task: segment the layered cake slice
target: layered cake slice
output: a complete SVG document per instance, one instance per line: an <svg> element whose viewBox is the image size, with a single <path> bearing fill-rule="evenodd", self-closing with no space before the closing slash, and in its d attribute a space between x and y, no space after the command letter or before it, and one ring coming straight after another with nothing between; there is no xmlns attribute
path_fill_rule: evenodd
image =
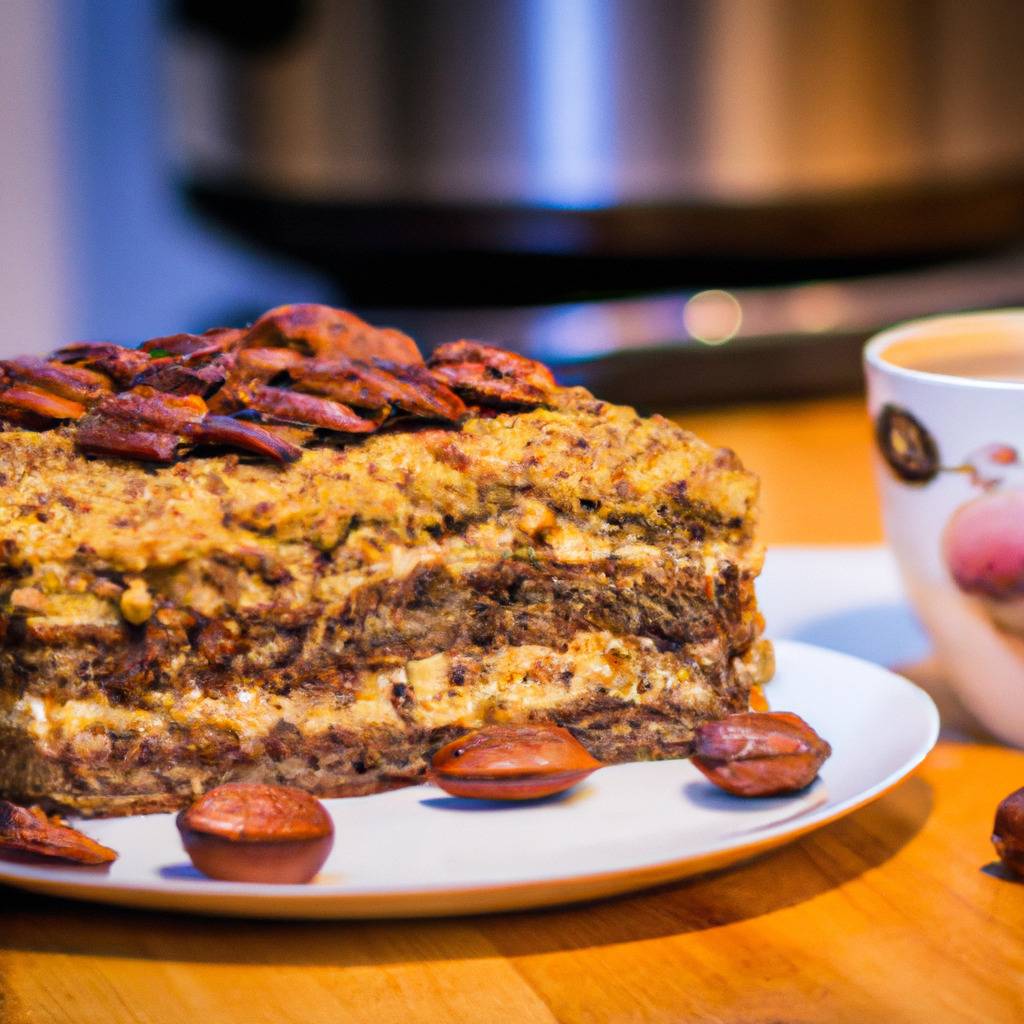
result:
<svg viewBox="0 0 1024 1024"><path fill-rule="evenodd" d="M425 365L409 339L324 307L282 307L247 328L156 339L135 350L109 345L71 345L48 360L12 360L0 366L0 796L90 815L177 809L218 783L239 780L294 784L322 796L364 793L419 779L432 750L464 731L492 722L554 721L569 728L603 761L687 756L697 724L748 707L751 689L772 671L753 588L763 555L754 535L757 482L731 452L710 447L672 423L599 401L582 389L558 387L540 364L469 341L442 346Z"/></svg>

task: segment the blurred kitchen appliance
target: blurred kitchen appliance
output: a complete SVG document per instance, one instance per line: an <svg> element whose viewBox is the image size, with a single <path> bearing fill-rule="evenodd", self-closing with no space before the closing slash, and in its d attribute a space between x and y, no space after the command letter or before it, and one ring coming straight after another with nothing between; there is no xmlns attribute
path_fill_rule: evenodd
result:
<svg viewBox="0 0 1024 1024"><path fill-rule="evenodd" d="M197 207L251 239L332 272L349 303L378 310L433 342L453 335L455 325L575 366L581 378L603 380L608 390L632 376L635 398L716 397L696 390L689 360L717 367L723 393L832 385L856 379L859 338L891 320L937 310L1024 301L1024 259L1011 248L1024 237L1024 25L1016 0L754 0L281 0L254 5L180 0L175 6L173 73L184 177ZM777 372L756 372L766 357Z"/></svg>

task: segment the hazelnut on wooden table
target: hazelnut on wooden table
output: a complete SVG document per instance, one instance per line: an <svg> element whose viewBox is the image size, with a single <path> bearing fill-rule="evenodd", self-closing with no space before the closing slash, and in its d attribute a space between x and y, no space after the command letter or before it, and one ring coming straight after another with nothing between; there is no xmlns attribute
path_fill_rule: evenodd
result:
<svg viewBox="0 0 1024 1024"><path fill-rule="evenodd" d="M746 712L703 723L697 728L693 764L714 784L735 795L748 797L767 796L796 792L807 787L815 779L822 764L831 754L831 747L799 716L786 712Z"/></svg>
<svg viewBox="0 0 1024 1024"><path fill-rule="evenodd" d="M177 824L186 851L197 869L211 878L232 881L286 884L309 882L322 867L333 846L334 830L330 816L319 800L302 790L285 786L239 783L220 786L207 793L178 815Z"/></svg>
<svg viewBox="0 0 1024 1024"><path fill-rule="evenodd" d="M999 805L993 829L992 841L997 853L1005 867L1018 877L1024 879L1024 787L1007 796Z"/></svg>
<svg viewBox="0 0 1024 1024"><path fill-rule="evenodd" d="M580 782L601 766L566 728L548 724L492 725L470 733L444 746L434 755L429 775L432 781L453 796L490 800L525 800L541 798L565 791Z"/></svg>

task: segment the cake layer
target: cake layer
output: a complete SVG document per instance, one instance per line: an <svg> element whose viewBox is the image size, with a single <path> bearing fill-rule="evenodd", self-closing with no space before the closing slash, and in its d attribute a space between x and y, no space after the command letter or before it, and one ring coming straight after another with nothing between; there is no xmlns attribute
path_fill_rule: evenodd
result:
<svg viewBox="0 0 1024 1024"><path fill-rule="evenodd" d="M762 641L743 658L733 658L720 642L669 652L659 651L651 640L624 639L607 632L578 633L562 650L534 644L435 656L384 670L354 672L332 692L302 689L275 695L257 687L213 695L197 690L184 696L154 689L136 708L117 705L104 696L77 700L6 693L0 704L0 772L9 798L85 813L131 813L178 808L208 788L229 780L294 784L323 796L358 794L418 780L433 750L465 731L490 723L548 720L568 726L598 759L608 762L688 755L699 722L748 707L751 686L771 675L770 649Z"/></svg>
<svg viewBox="0 0 1024 1024"><path fill-rule="evenodd" d="M480 562L421 561L404 576L364 580L331 600L329 582L301 603L278 601L208 617L186 601L168 602L174 586L148 591L145 601L160 605L143 625L131 625L113 608L94 608L91 618L46 615L46 608L63 606L61 597L42 598L35 609L11 618L3 660L8 687L43 695L57 686L65 697L80 697L100 690L129 705L153 689L221 691L254 684L278 693L301 686L331 689L338 675L369 665L388 666L449 651L534 642L557 647L584 629L605 629L617 635L648 638L663 650L700 642L721 642L730 652L744 652L760 630L750 578L740 578L728 563L709 565L681 552L636 545L630 552L588 563L560 563L541 547L531 555ZM238 575L225 567L219 584L230 591Z"/></svg>
<svg viewBox="0 0 1024 1024"><path fill-rule="evenodd" d="M235 456L194 457L171 466L152 467L127 460L83 458L65 431L0 430L0 543L5 566L29 572L52 562L131 574L229 558L248 559L261 574L299 590L311 583L310 549L331 558L340 548L359 565L374 566L396 539L418 546L478 523L523 526L526 535L544 530L544 509L593 535L659 541L671 536L711 551L724 544L757 571L756 550L744 551L753 534L757 481L729 451L713 448L661 417L640 418L633 410L598 402L582 389L564 389L551 397L557 408L468 419L460 428L425 428L375 435L355 443L309 448L290 466L248 461ZM372 526L361 545L346 543L360 526Z"/></svg>

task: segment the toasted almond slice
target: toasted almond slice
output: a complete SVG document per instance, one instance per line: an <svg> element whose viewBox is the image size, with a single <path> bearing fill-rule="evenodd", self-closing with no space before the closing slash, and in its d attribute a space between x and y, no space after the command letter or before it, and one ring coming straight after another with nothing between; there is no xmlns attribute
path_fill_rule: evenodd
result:
<svg viewBox="0 0 1024 1024"><path fill-rule="evenodd" d="M75 437L76 446L87 454L133 458L155 462L168 463L174 460L180 439L177 433L141 430L134 427L126 421L94 413L79 422Z"/></svg>
<svg viewBox="0 0 1024 1024"><path fill-rule="evenodd" d="M513 352L469 340L460 340L439 346L431 355L429 365L434 368L447 364L479 364L505 377L511 378L530 384L543 394L556 388L556 383L549 369L541 363Z"/></svg>
<svg viewBox="0 0 1024 1024"><path fill-rule="evenodd" d="M364 360L383 358L402 364L422 364L422 357L414 341L402 332L389 328L375 328L350 312L318 304L294 304L277 307L265 313L249 329L242 344L244 348L286 345L320 358L346 358Z"/></svg>
<svg viewBox="0 0 1024 1024"><path fill-rule="evenodd" d="M142 371L132 382L134 387L147 386L161 393L181 396L196 395L204 399L210 396L222 386L227 376L227 371L225 367L217 365L216 361L200 367L193 367L167 360L158 360Z"/></svg>
<svg viewBox="0 0 1024 1024"><path fill-rule="evenodd" d="M435 366L432 370L433 374L454 389L476 402L484 404L541 405L547 400L549 394L528 381L496 374L488 367L480 363L458 363Z"/></svg>
<svg viewBox="0 0 1024 1024"><path fill-rule="evenodd" d="M3 366L9 377L42 388L51 393L76 402L91 403L111 391L111 383L105 376L90 370L32 357L20 357L4 361Z"/></svg>
<svg viewBox="0 0 1024 1024"><path fill-rule="evenodd" d="M118 386L122 388L129 386L136 376L151 364L152 360L148 353L105 342L79 342L62 347L51 354L51 360L66 364L73 364L96 370L108 377Z"/></svg>
<svg viewBox="0 0 1024 1024"><path fill-rule="evenodd" d="M237 354L237 364L240 372L263 379L267 379L281 372L301 364L304 358L302 354L293 349L280 348L251 348L240 350Z"/></svg>
<svg viewBox="0 0 1024 1024"><path fill-rule="evenodd" d="M295 461L301 457L302 449L277 436L265 427L226 416L207 415L202 421L187 426L187 437L198 443L216 444L240 448L268 457L282 463Z"/></svg>
<svg viewBox="0 0 1024 1024"><path fill-rule="evenodd" d="M346 359L310 360L289 371L298 389L325 394L340 401L360 408L377 409L393 405L420 416L451 420L458 419L465 411L462 402L446 388L440 391L438 383L425 384L422 374L417 374L416 368L402 367L402 377L393 372L393 364L384 363L380 366Z"/></svg>
<svg viewBox="0 0 1024 1024"><path fill-rule="evenodd" d="M113 850L103 846L81 832L47 816L37 808L28 809L0 799L0 848L65 860L87 865L97 865L109 863L117 859L118 854Z"/></svg>
<svg viewBox="0 0 1024 1024"><path fill-rule="evenodd" d="M182 333L150 339L142 343L141 350L148 353L158 352L181 358L189 362L201 361L227 351L235 347L245 332L239 329L222 327L209 330L200 335Z"/></svg>
<svg viewBox="0 0 1024 1024"><path fill-rule="evenodd" d="M15 384L0 393L0 408L9 408L52 419L77 420L85 414L85 407L79 402L53 394L41 388L27 384Z"/></svg>
<svg viewBox="0 0 1024 1024"><path fill-rule="evenodd" d="M247 407L278 419L293 423L306 424L343 433L371 433L379 428L379 421L361 418L348 406L330 399L260 384L243 389L241 393Z"/></svg>
<svg viewBox="0 0 1024 1024"><path fill-rule="evenodd" d="M181 396L159 392L150 387L141 386L132 390L108 397L97 406L96 412L105 419L123 421L133 427L142 426L155 428L163 432L182 433L186 425L200 421L207 412L206 402L199 396L194 394Z"/></svg>

